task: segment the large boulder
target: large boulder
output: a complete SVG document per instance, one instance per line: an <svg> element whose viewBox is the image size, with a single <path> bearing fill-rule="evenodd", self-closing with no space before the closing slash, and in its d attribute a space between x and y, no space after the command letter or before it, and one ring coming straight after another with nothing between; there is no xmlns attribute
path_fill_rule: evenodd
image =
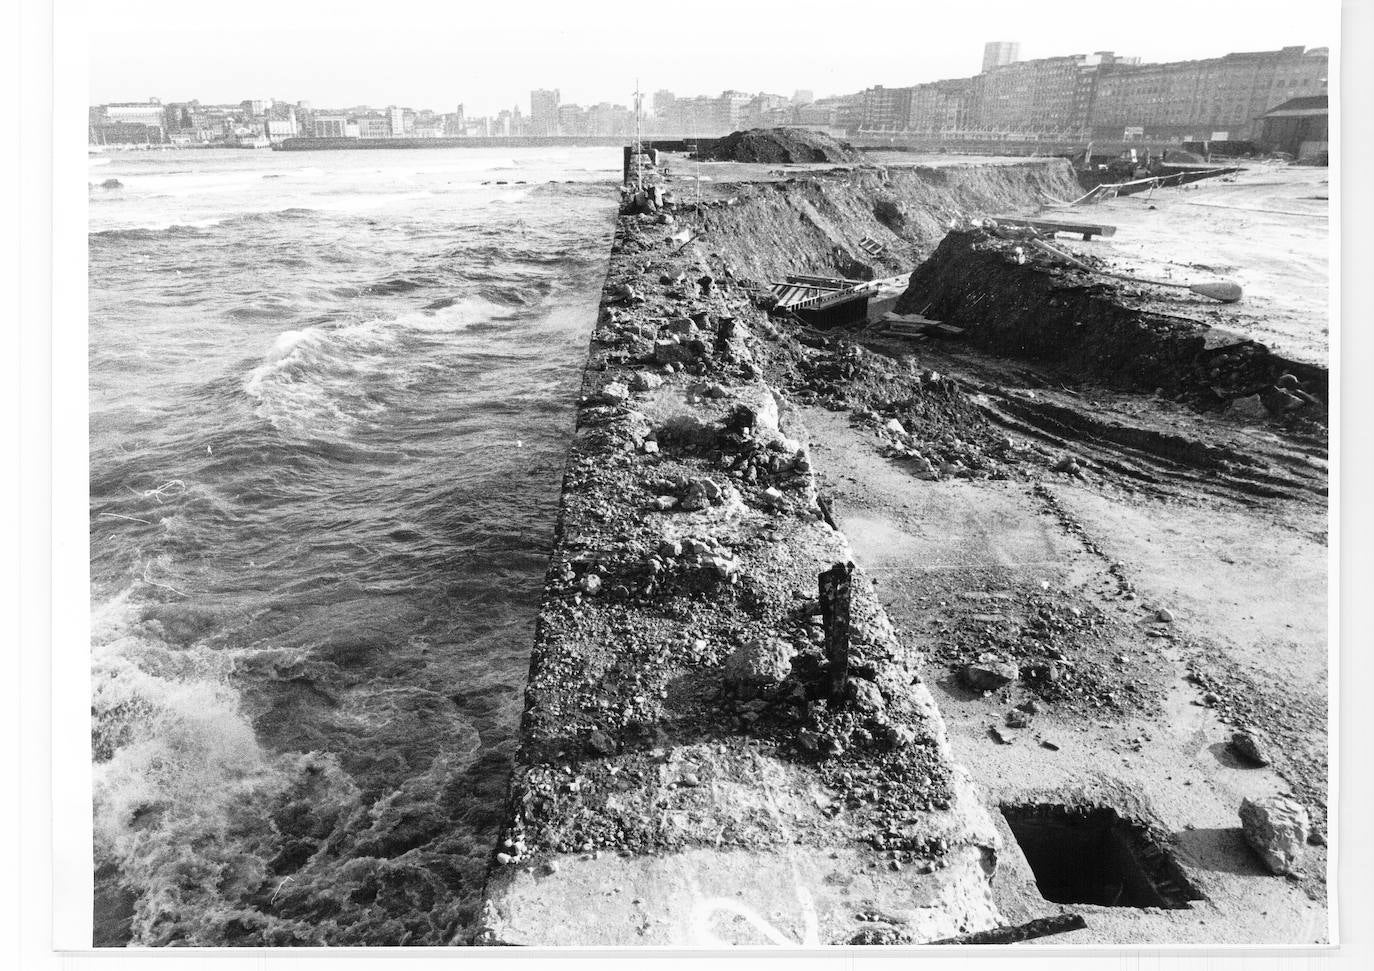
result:
<svg viewBox="0 0 1374 971"><path fill-rule="evenodd" d="M1294 872L1300 863L1310 830L1310 820L1307 810L1296 802L1281 795L1253 800L1243 798L1239 811L1242 828L1246 841L1262 860L1271 872L1279 875Z"/></svg>

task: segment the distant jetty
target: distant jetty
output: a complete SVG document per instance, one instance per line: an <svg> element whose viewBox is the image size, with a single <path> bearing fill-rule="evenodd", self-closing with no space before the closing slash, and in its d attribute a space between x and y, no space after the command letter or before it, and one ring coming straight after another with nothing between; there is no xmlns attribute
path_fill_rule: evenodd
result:
<svg viewBox="0 0 1374 971"><path fill-rule="evenodd" d="M271 146L276 151L307 151L468 148L565 146L570 147L621 147L624 143L624 136L504 136L484 137L456 136L435 138L366 138L344 137L318 138L308 137L288 138Z"/></svg>

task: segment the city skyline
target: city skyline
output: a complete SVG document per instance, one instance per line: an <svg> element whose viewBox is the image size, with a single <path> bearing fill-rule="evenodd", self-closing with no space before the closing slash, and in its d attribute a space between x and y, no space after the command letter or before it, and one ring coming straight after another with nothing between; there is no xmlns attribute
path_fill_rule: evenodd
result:
<svg viewBox="0 0 1374 971"><path fill-rule="evenodd" d="M1264 50L1300 43L1308 47L1337 47L1339 6L1332 2L1297 11L1287 4L1190 4L1165 1L1150 21L1121 27L1092 22L1047 27L1037 12L999 0L987 0L954 15L911 14L909 6L881 1L870 6L872 24L908 24L912 36L885 49L873 44L820 46L826 8L806 3L794 5L788 18L711 0L695 5L689 24L678 14L647 12L632 18L605 17L581 4L575 11L537 1L522 7L518 24L481 11L459 13L416 0L396 0L386 21L400 30L402 41L390 48L357 42L376 28L377 19L366 5L299 0L285 7L247 0L230 20L162 0L137 4L125 1L90 6L88 100L92 104L145 100L223 102L284 96L328 105L399 104L443 110L461 101L474 116L527 104L530 89L559 88L564 104L632 103L636 79L645 94L661 89L702 93L813 90L818 97L851 93L874 84L898 86L977 73L987 41L1018 41L1022 60L1109 49L1153 62L1204 58L1226 51ZM824 50L825 58L795 56L798 50ZM151 53L131 59L131 48Z"/></svg>
<svg viewBox="0 0 1374 971"><path fill-rule="evenodd" d="M92 143L228 144L261 148L299 137L365 140L506 136L625 137L640 131L647 135L710 137L741 129L797 125L847 134L906 132L974 137L1024 136L1241 140L1254 136L1263 113L1293 99L1328 94L1329 49L1293 46L1262 52L1231 52L1207 59L1143 64L1139 57L1106 51L1018 61L1016 42L989 42L984 46L983 69L977 75L890 88L879 85L813 102L813 92L799 89L792 96L724 90L719 96L683 95L662 88L651 95L652 113L638 120L630 106L605 102L586 107L562 101L560 88L530 90L527 115L517 105L492 117L468 115L462 103L454 113L399 106L321 106L302 100L249 100L227 104L140 102L90 106L88 121Z"/></svg>

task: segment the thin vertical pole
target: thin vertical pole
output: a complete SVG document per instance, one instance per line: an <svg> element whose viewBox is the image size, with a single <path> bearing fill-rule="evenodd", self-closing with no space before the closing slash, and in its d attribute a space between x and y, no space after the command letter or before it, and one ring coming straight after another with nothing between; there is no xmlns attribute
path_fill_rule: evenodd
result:
<svg viewBox="0 0 1374 971"><path fill-rule="evenodd" d="M637 190L643 190L642 169L641 113L642 100L639 85L639 81L637 77L634 95L635 103L635 148L636 182Z"/></svg>

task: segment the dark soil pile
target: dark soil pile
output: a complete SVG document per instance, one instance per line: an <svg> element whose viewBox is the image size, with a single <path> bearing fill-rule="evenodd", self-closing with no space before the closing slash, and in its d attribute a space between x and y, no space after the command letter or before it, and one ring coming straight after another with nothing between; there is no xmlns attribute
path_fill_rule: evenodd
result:
<svg viewBox="0 0 1374 971"><path fill-rule="evenodd" d="M774 128L738 131L717 140L700 151L700 157L709 160L762 163L859 163L863 157L857 150L827 134L799 128Z"/></svg>

